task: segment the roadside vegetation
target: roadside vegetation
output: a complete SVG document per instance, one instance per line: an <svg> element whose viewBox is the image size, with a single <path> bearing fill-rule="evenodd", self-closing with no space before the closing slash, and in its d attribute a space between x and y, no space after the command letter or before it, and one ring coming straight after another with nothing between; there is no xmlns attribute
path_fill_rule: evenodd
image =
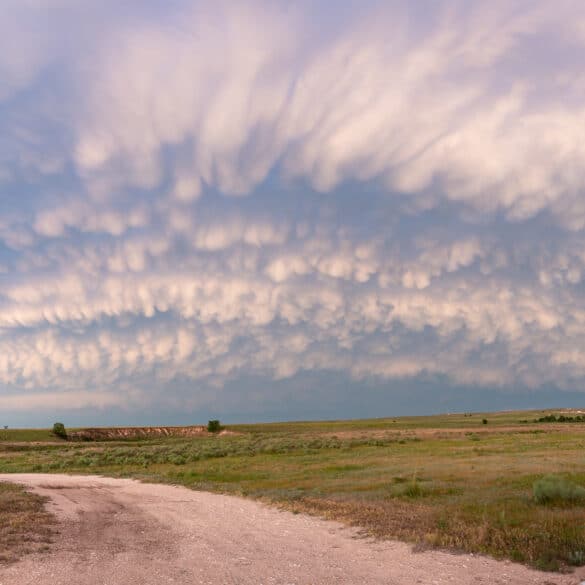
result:
<svg viewBox="0 0 585 585"><path fill-rule="evenodd" d="M0 565L16 561L24 554L46 550L50 544L53 533L53 517L44 510L44 499L26 491L20 486L9 483L0 482Z"/></svg>
<svg viewBox="0 0 585 585"><path fill-rule="evenodd" d="M563 570L585 563L585 424L545 424L523 422L552 414L540 411L528 413L470 414L347 421L284 423L226 426L224 434L212 433L193 438L167 437L145 440L94 442L67 442L53 438L47 430L45 440L25 440L21 431L5 431L0 442L0 472L97 473L185 485L191 488L243 495L274 503L296 512L308 512L361 527L364 532L382 538L399 538L423 547L437 547L485 554L522 562L544 570Z"/></svg>

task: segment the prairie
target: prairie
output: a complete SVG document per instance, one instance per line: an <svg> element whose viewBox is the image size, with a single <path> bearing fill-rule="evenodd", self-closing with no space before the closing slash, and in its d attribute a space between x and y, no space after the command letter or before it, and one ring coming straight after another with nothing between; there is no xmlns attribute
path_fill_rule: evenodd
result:
<svg viewBox="0 0 585 585"><path fill-rule="evenodd" d="M30 431L10 430L0 431L0 472L90 473L183 485L194 489L236 494L261 500L293 510L341 520L379 538L394 538L414 543L417 547L433 547L478 553L514 560L545 570L568 570L572 566L585 564L585 502L578 498L536 498L532 487L544 478L551 486L557 479L578 495L585 484L585 425L582 421L538 422L539 418L562 415L567 419L580 413L563 410L460 414L344 421L295 422L228 426L229 434L217 435L204 433L196 437L165 436L157 438L80 442L58 440L45 430Z"/></svg>

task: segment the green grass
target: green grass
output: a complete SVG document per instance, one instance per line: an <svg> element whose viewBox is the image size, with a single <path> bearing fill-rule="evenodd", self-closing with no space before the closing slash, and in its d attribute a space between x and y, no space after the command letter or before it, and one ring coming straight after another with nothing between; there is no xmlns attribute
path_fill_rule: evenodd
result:
<svg viewBox="0 0 585 585"><path fill-rule="evenodd" d="M38 442L57 441L59 439L53 435L51 429L0 429L0 442Z"/></svg>
<svg viewBox="0 0 585 585"><path fill-rule="evenodd" d="M236 435L95 443L44 442L27 444L22 436L0 442L0 472L24 471L93 473L140 478L147 481L176 483L193 488L248 496L275 503L295 511L305 511L359 526L367 533L383 538L397 538L428 546L470 551L518 561L543 569L555 570L585 563L585 506L577 500L568 505L543 505L534 499L533 484L551 473L576 486L585 486L585 424L558 425L529 422L551 411L534 411L350 421L302 422L228 426Z"/></svg>

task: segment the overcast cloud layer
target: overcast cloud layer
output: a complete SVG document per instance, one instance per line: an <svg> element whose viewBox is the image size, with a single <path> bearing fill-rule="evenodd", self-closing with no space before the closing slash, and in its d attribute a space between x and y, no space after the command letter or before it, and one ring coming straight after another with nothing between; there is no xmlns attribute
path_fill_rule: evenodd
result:
<svg viewBox="0 0 585 585"><path fill-rule="evenodd" d="M328 414L324 404L335 401L336 384L323 391L323 379L345 380L344 395L361 392L375 415L381 387L387 405L408 381L424 381L427 404L438 407L448 387L523 393L529 407L531 394L551 387L562 396L585 388L585 5L580 0L364 1L301 2L4 0L0 31L0 408L7 413L116 411L171 414L245 411L250 419L268 410L281 419L302 412ZM376 399L363 389L377 387Z"/></svg>

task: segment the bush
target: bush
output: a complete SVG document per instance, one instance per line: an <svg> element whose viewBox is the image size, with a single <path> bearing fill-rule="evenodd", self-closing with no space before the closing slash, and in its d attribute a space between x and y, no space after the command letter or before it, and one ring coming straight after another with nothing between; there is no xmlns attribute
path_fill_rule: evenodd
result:
<svg viewBox="0 0 585 585"><path fill-rule="evenodd" d="M574 503L585 502L585 488L561 477L549 475L536 481L533 485L533 493L535 501L539 504Z"/></svg>
<svg viewBox="0 0 585 585"><path fill-rule="evenodd" d="M215 433L219 432L222 428L219 420L210 420L208 421L207 430L208 432Z"/></svg>
<svg viewBox="0 0 585 585"><path fill-rule="evenodd" d="M488 420L484 418L482 420L482 424L486 425L488 424Z"/></svg>
<svg viewBox="0 0 585 585"><path fill-rule="evenodd" d="M53 431L52 431L54 435L60 438L67 439L67 433L64 424L60 422L56 422L53 426Z"/></svg>
<svg viewBox="0 0 585 585"><path fill-rule="evenodd" d="M404 489L403 493L406 497L414 499L424 496L424 491L420 483L414 478Z"/></svg>

